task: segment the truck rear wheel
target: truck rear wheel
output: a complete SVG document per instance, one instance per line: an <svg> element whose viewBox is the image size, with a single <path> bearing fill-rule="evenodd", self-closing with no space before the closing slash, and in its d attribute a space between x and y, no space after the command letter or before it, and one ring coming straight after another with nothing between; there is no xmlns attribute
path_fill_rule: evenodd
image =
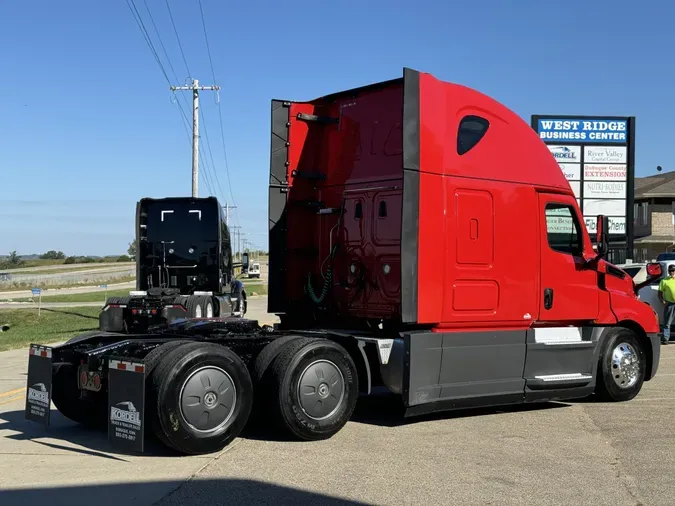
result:
<svg viewBox="0 0 675 506"><path fill-rule="evenodd" d="M160 439L175 450L189 454L209 453L220 450L237 437L246 425L251 411L253 388L251 378L243 361L231 350L225 346L198 342L179 345L164 356L152 374L150 387L154 390L152 397L154 404L153 429Z"/></svg>
<svg viewBox="0 0 675 506"><path fill-rule="evenodd" d="M642 387L646 372L646 355L642 345L633 331L625 328L617 328L611 330L607 338L598 364L596 394L599 400L616 402L630 400L638 394Z"/></svg>
<svg viewBox="0 0 675 506"><path fill-rule="evenodd" d="M358 397L358 378L356 366L348 352L341 345L326 339L307 339L292 340L284 344L271 366L270 375L270 382L266 384L268 401L279 425L296 437L305 440L318 440L330 438L340 430L351 417Z"/></svg>
<svg viewBox="0 0 675 506"><path fill-rule="evenodd" d="M186 308L188 312L188 316L191 318L200 318L204 317L204 310L205 302L203 296L197 296L193 295L188 298L186 305Z"/></svg>

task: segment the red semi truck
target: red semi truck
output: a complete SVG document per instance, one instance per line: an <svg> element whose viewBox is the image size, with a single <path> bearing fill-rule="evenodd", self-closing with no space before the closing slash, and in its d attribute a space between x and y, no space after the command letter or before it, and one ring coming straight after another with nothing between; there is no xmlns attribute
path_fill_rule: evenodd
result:
<svg viewBox="0 0 675 506"><path fill-rule="evenodd" d="M632 278L602 258L607 250L607 218L599 216L595 250L571 188L552 155L525 121L498 102L474 90L406 68L400 78L326 96L308 102L272 101L269 201L270 245L268 310L279 315L281 323L273 328L250 320L223 318L186 319L155 327L141 334L89 333L56 347L31 346L26 417L49 424L49 400L66 416L83 423L107 423L109 437L122 447L142 451L146 429L179 452L195 454L221 449L237 436L254 413L264 412L263 423L282 428L298 439L317 440L333 436L350 419L358 397L383 386L400 398L407 416L440 410L580 398L595 394L604 401L631 400L657 372L660 353L657 317L650 307L637 299ZM658 263L649 267L651 277L660 275Z"/></svg>

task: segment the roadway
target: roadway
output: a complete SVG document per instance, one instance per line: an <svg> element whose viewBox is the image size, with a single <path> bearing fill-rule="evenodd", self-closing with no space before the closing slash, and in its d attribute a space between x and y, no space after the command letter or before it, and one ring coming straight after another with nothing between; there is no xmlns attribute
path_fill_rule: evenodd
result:
<svg viewBox="0 0 675 506"><path fill-rule="evenodd" d="M10 286L14 283L28 283L36 285L53 284L68 284L91 281L92 283L101 281L102 282L131 276L135 275L136 271L135 267L127 264L118 265L114 264L109 264L105 267L79 270L75 271L56 272L44 274L37 272L13 274L10 281L0 282L0 289L4 286Z"/></svg>
<svg viewBox="0 0 675 506"><path fill-rule="evenodd" d="M17 273L23 274L29 272L35 272L57 270L70 270L82 268L103 268L113 266L130 267L134 267L135 263L133 262L122 262L118 263L104 262L98 263L87 263L65 264L49 265L30 267L20 267L9 269L3 269L2 271L13 275Z"/></svg>
<svg viewBox="0 0 675 506"><path fill-rule="evenodd" d="M675 345L662 348L662 363L656 379L646 384L639 396L629 403L606 404L591 402L555 403L527 407L472 411L427 416L404 421L398 416L394 403L386 397L362 398L352 419L342 431L327 441L306 443L277 439L262 429L251 427L222 452L203 456L178 457L149 440L144 455L130 455L115 450L108 444L105 433L86 430L70 422L53 410L50 431L25 420L23 413L27 350L0 352L0 505L9 506L28 504L64 505L95 500L97 506L124 504L130 505L305 504L408 504L437 505L464 504L521 505L591 504L595 506L671 505L675 481L675 437L669 427L675 407Z"/></svg>
<svg viewBox="0 0 675 506"><path fill-rule="evenodd" d="M43 297L57 295L65 295L96 292L100 292L103 294L104 290L97 285L92 285L90 286L86 286L51 289L45 289L42 291ZM27 298L33 297L30 289L28 290L16 290L0 292L0 300ZM120 283L108 283L108 290L113 290L126 289L133 290L135 287L135 281L130 282Z"/></svg>

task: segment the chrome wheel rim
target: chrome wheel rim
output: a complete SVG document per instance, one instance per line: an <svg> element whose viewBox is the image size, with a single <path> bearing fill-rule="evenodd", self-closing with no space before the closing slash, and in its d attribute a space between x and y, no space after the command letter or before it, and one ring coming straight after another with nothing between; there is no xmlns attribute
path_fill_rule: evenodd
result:
<svg viewBox="0 0 675 506"><path fill-rule="evenodd" d="M640 360L637 352L633 346L627 343L621 343L614 348L612 355L611 371L613 380L617 386L623 389L631 388L638 382L640 369Z"/></svg>
<svg viewBox="0 0 675 506"><path fill-rule="evenodd" d="M301 409L310 418L317 421L326 419L333 415L339 410L345 395L345 386L344 377L338 366L330 361L322 359L313 362L306 367L301 374L298 384L297 393Z"/></svg>
<svg viewBox="0 0 675 506"><path fill-rule="evenodd" d="M212 318L213 316L213 305L210 303L208 303L206 307L206 317L208 318Z"/></svg>
<svg viewBox="0 0 675 506"><path fill-rule="evenodd" d="M226 371L219 367L213 366L204 366L196 370L186 379L181 388L179 402L182 417L194 431L204 434L216 432L229 422L233 414L237 399L236 387L232 378Z"/></svg>

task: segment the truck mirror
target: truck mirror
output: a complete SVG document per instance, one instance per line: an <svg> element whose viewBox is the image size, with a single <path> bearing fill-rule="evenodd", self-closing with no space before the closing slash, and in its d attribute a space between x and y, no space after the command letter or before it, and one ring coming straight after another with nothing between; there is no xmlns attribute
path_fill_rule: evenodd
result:
<svg viewBox="0 0 675 506"><path fill-rule="evenodd" d="M609 230L609 217L602 215L598 215L596 221L596 236L597 252L599 257L604 257L607 253L609 249L608 228Z"/></svg>
<svg viewBox="0 0 675 506"><path fill-rule="evenodd" d="M243 253L242 256L242 268L245 272L248 269L249 265L249 260L248 253Z"/></svg>
<svg viewBox="0 0 675 506"><path fill-rule="evenodd" d="M656 262L657 263L649 263L647 266L647 273L649 277L660 277L662 274L662 267L660 263Z"/></svg>

